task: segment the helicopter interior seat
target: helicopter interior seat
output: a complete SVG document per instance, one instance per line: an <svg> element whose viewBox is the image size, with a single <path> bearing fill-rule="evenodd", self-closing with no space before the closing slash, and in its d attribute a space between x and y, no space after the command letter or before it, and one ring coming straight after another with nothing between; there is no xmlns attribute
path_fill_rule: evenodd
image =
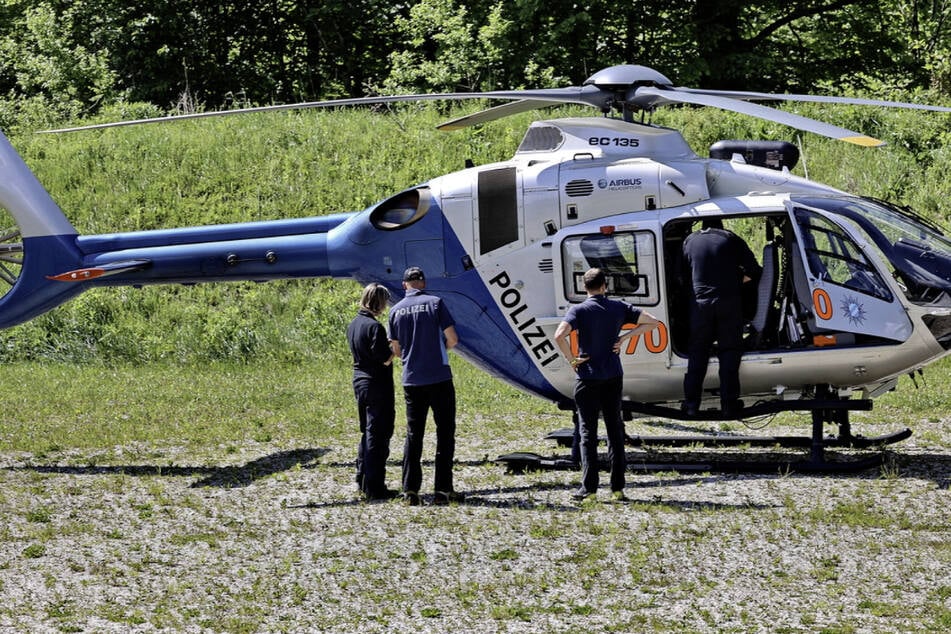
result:
<svg viewBox="0 0 951 634"><path fill-rule="evenodd" d="M747 343L747 349L757 349L767 343L766 336L772 331L771 324L775 321L774 300L778 285L779 274L777 246L774 241L769 241L764 245L761 265L762 272L758 282L756 311L750 323L751 335Z"/></svg>

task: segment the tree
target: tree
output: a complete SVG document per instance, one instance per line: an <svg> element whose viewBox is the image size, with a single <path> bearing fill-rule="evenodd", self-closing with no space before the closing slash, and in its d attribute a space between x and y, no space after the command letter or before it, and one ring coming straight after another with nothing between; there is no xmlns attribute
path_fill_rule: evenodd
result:
<svg viewBox="0 0 951 634"><path fill-rule="evenodd" d="M63 115L75 115L116 96L116 76L109 66L108 51L90 49L67 36L75 20L75 13L68 11L58 14L48 2L40 2L30 6L7 4L7 29L0 41L0 85L9 98L43 103ZM21 8L19 12L10 9Z"/></svg>
<svg viewBox="0 0 951 634"><path fill-rule="evenodd" d="M358 96L380 92L454 91L576 85L605 66L632 62L656 68L679 85L770 91L854 90L862 92L931 87L951 93L951 0L718 0L633 0L623 3L595 0L414 0L398 4L385 0L312 1L308 0L262 0L250 3L233 0L186 4L173 0L3 0L0 4L0 91L8 97L0 112L10 111L10 103L48 104L63 117L94 111L101 103L142 100L166 109L212 108Z"/></svg>

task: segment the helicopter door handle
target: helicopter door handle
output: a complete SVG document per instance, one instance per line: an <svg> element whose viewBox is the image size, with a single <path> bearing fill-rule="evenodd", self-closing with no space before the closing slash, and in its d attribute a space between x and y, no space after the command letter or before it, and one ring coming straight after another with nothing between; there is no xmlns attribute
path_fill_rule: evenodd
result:
<svg viewBox="0 0 951 634"><path fill-rule="evenodd" d="M679 186L671 180L667 179L665 184L671 187L681 195L682 197L686 195L685 191Z"/></svg>

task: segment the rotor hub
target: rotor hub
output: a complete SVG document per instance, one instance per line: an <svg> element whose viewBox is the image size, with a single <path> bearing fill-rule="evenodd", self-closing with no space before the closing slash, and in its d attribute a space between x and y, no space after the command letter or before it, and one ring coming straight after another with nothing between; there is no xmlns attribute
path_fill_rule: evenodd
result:
<svg viewBox="0 0 951 634"><path fill-rule="evenodd" d="M640 86L651 86L665 88L673 86L672 82L665 76L651 68L638 65L617 65L599 71L587 79L583 85L593 85L606 90L617 91L623 91Z"/></svg>

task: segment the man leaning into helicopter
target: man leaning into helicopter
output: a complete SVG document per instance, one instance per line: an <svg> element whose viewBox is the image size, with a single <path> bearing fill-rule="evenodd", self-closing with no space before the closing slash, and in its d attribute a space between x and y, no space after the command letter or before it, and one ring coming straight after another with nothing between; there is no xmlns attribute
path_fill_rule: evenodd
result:
<svg viewBox="0 0 951 634"><path fill-rule="evenodd" d="M718 219L704 220L701 230L691 233L684 241L682 249L690 280L687 286L690 292L690 333L687 371L684 377L684 400L681 408L690 416L698 414L702 396L703 384L713 343L717 343L721 407L724 416L730 417L738 415L743 406L740 400L739 370L742 354L743 319L742 310L742 288L744 284L758 279L762 271L747 243L734 233L724 228Z"/></svg>
<svg viewBox="0 0 951 634"><path fill-rule="evenodd" d="M600 268L591 268L583 275L583 283L588 297L585 301L570 308L556 330L554 337L557 345L577 375L574 396L580 430L582 477L581 487L572 497L581 500L593 497L598 487L597 424L599 414L603 416L608 439L608 455L611 466L610 484L614 500L623 500L626 468L625 437L621 408L623 371L619 355L621 341L633 335L644 333L656 327L658 322L653 316L624 302L607 298L607 281L605 273ZM578 357L572 354L569 338L572 331L577 331ZM618 336L624 324L636 324L623 337Z"/></svg>

